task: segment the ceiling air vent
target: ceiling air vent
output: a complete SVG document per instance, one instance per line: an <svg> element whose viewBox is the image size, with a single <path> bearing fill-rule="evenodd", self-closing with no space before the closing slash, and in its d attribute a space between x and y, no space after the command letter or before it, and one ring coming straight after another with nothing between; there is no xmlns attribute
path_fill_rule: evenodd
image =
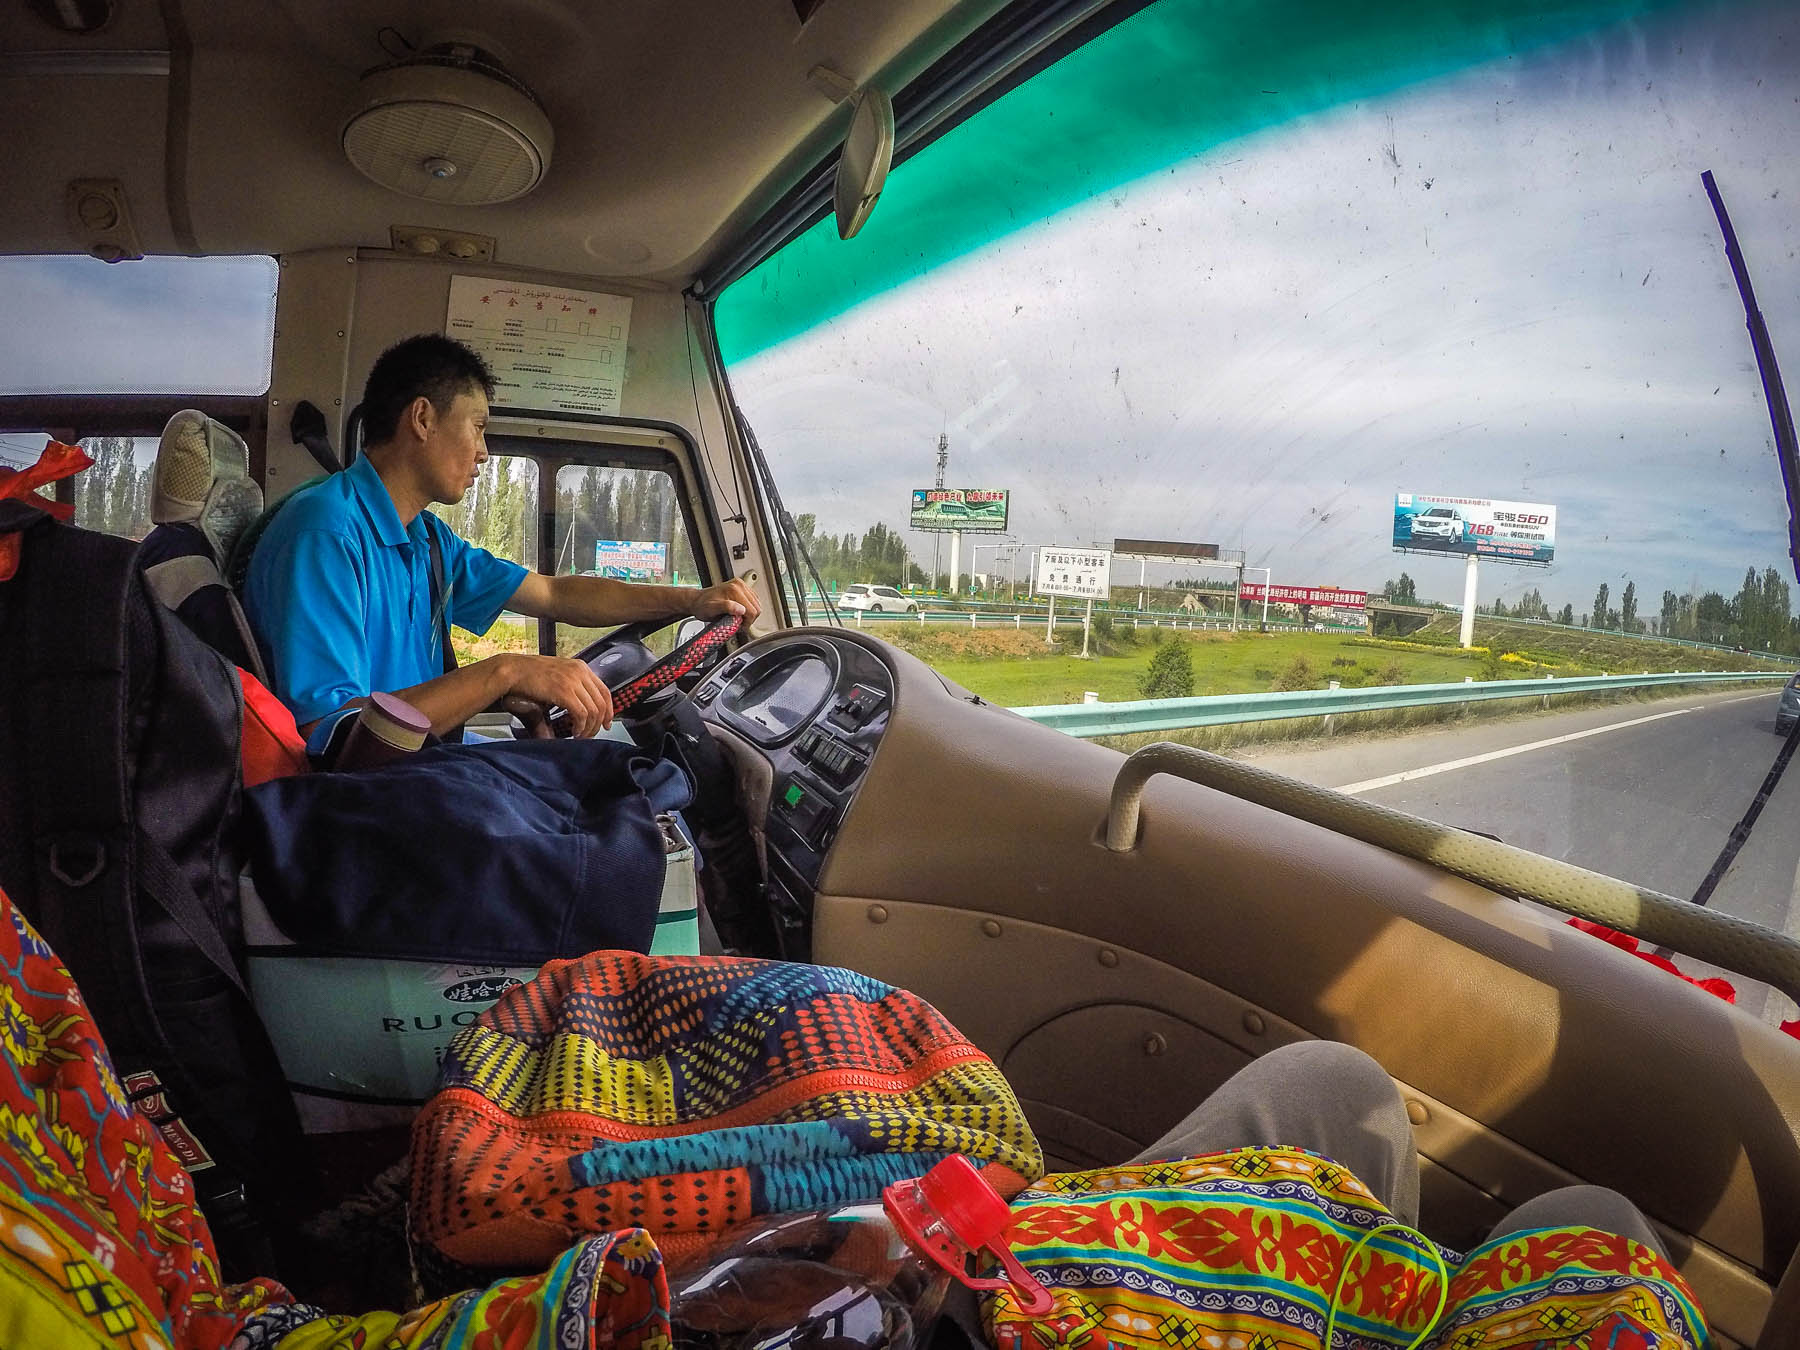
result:
<svg viewBox="0 0 1800 1350"><path fill-rule="evenodd" d="M481 48L462 43L443 43L365 73L359 86L357 106L343 128L342 147L353 166L376 183L415 198L445 205L487 205L515 199L537 187L549 167L554 138L551 124L531 91Z"/></svg>

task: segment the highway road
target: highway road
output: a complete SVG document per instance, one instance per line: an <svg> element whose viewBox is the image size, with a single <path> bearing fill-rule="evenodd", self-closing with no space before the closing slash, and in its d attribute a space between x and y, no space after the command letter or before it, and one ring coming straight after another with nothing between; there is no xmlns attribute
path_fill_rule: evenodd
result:
<svg viewBox="0 0 1800 1350"><path fill-rule="evenodd" d="M1509 843L1685 898L1696 890L1767 773L1781 743L1772 730L1779 687L1753 693L1735 692L1626 703L1544 716L1525 716L1403 736L1369 737L1297 752L1274 746L1239 752L1262 767L1348 792L1407 812L1499 836ZM1712 908L1800 936L1800 765L1796 760L1710 904ZM1742 1005L1773 1020L1795 1015L1787 1001L1735 976ZM1712 974L1709 968L1677 959L1689 973Z"/></svg>

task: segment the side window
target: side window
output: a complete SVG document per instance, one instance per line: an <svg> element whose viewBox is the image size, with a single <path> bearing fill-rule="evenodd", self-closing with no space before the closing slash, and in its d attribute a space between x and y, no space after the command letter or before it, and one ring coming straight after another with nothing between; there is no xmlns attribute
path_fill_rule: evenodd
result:
<svg viewBox="0 0 1800 1350"><path fill-rule="evenodd" d="M477 480L457 505L430 507L463 539L500 557L535 568L538 556L540 465L529 456L493 454L482 466ZM453 628L452 638L459 662L465 663L507 651L535 652L538 648L537 620L505 610L486 634L478 637Z"/></svg>
<svg viewBox="0 0 1800 1350"><path fill-rule="evenodd" d="M150 497L156 437L91 437L78 442L95 462L69 481L75 504L74 523L84 528L138 540L151 530ZM0 468L23 469L37 461L49 437L42 433L8 433L0 436ZM55 499L56 487L52 485L39 489L40 495Z"/></svg>
<svg viewBox="0 0 1800 1350"><path fill-rule="evenodd" d="M95 437L79 442L95 463L74 477L75 523L84 528L141 540L151 530L151 485L158 439L150 437Z"/></svg>
<svg viewBox="0 0 1800 1350"><path fill-rule="evenodd" d="M657 469L567 464L557 472L555 517L556 535L554 573L596 575L671 585L696 585L701 579L671 474ZM606 630L557 625L556 653L570 656L592 642ZM659 636L668 643L673 629Z"/></svg>

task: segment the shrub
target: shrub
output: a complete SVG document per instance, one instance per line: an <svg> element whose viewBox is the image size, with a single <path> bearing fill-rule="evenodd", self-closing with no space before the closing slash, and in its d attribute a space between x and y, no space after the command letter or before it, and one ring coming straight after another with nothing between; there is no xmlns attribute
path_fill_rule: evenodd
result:
<svg viewBox="0 0 1800 1350"><path fill-rule="evenodd" d="M1405 683L1405 674L1398 662L1391 662L1381 670L1378 680L1379 684L1385 686L1393 686Z"/></svg>
<svg viewBox="0 0 1800 1350"><path fill-rule="evenodd" d="M1356 659L1340 656L1332 658L1330 665L1334 668L1340 668L1355 667L1357 664Z"/></svg>
<svg viewBox="0 0 1800 1350"><path fill-rule="evenodd" d="M1313 688L1317 682L1312 666L1304 655L1297 655L1292 662L1275 681L1273 687L1277 691L1293 691Z"/></svg>
<svg viewBox="0 0 1800 1350"><path fill-rule="evenodd" d="M1506 668L1504 662L1505 654L1491 647L1483 655L1480 666L1479 678L1484 681L1496 681L1506 678Z"/></svg>
<svg viewBox="0 0 1800 1350"><path fill-rule="evenodd" d="M1140 695L1145 698L1165 698L1192 697L1194 687L1194 677L1191 654L1186 643L1178 641L1159 645L1152 657L1145 675L1137 682Z"/></svg>

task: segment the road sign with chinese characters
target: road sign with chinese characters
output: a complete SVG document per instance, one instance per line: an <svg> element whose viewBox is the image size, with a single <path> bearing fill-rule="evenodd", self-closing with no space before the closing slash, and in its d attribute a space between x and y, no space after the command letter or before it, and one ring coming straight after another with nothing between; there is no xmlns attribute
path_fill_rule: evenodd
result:
<svg viewBox="0 0 1800 1350"><path fill-rule="evenodd" d="M1108 596L1111 552L1106 550L1060 547L1046 547L1040 551L1036 590L1037 594L1090 599L1104 599Z"/></svg>

